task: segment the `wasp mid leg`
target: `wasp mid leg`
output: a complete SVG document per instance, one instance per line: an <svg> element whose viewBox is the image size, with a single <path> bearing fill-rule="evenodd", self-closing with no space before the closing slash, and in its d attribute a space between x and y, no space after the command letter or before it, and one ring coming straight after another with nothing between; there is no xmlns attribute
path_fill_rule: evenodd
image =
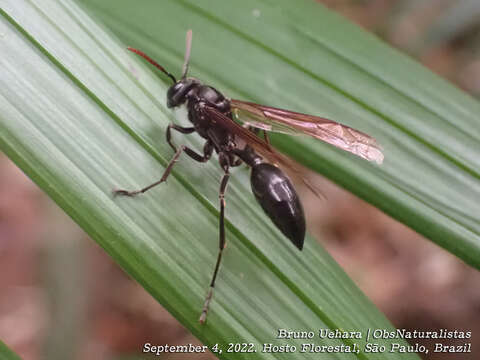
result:
<svg viewBox="0 0 480 360"><path fill-rule="evenodd" d="M219 250L216 263L213 274L209 289L207 294L199 321L200 323L204 323L206 319L208 311L209 305L213 296L213 291L215 284L216 279L220 265L224 248L225 248L225 228L224 224L225 212L225 199L224 199L227 186L230 175L229 171L230 165L229 155L221 152L219 155L219 160L220 164L224 171L224 174L221 180L219 192L220 209L219 228Z"/></svg>

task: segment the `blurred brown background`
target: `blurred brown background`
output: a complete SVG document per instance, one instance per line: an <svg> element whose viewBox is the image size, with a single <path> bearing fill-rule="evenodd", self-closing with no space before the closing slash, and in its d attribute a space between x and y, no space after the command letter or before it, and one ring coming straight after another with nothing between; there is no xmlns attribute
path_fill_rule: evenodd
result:
<svg viewBox="0 0 480 360"><path fill-rule="evenodd" d="M136 283L127 277L97 245L92 241L27 178L4 155L0 154L0 287L0 338L25 359L139 359L138 353L144 342L178 344L198 342ZM318 238L358 285L398 328L429 330L445 328L472 331L472 354L428 354L426 359L478 359L480 351L480 273L417 234L345 191L316 175L309 174L314 182L319 182L328 200L320 203L316 200L305 204L309 219L309 231ZM480 1L476 0L325 0L321 2L408 53L436 72L478 98L480 93ZM213 355L185 354L162 356L163 359L213 359Z"/></svg>

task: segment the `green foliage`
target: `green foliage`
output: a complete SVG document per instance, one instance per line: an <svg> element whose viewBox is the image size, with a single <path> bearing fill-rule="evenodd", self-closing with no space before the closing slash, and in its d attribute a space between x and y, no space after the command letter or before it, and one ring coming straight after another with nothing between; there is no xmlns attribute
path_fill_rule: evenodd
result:
<svg viewBox="0 0 480 360"><path fill-rule="evenodd" d="M377 138L384 148L385 163L380 167L366 163L312 139L277 137L275 144L302 163L328 177L476 267L480 267L480 188L479 184L480 146L479 103L411 60L385 45L375 38L311 1L291 2L286 0L274 2L243 1L233 9L231 3L219 1L144 1L140 7L128 1L97 1L83 0L124 42L148 52L173 72L180 72L183 55L184 34L187 28L194 29L191 74L217 86L232 96L265 104L328 117L352 126Z"/></svg>
<svg viewBox="0 0 480 360"><path fill-rule="evenodd" d="M47 193L126 270L204 343L253 342L259 344L274 341L277 329L352 329L393 328L320 246L308 237L302 254L295 250L264 215L248 190L248 171L239 169L230 184L227 197L227 232L228 244L207 324L201 327L197 321L216 256L218 241L218 186L221 173L214 161L201 167L183 157L167 183L136 199L111 197L113 187L138 188L157 180L173 152L163 141L165 126L174 119L164 102L168 82L163 75L154 76L151 68L133 55L71 1L38 0L31 2L12 0L2 7L0 27L1 40L0 113L0 148ZM314 3L306 1L239 1L142 1L142 5L124 0L95 2L85 1L94 16L101 18L125 44L145 50L173 73L180 73L186 28L194 29L191 73L232 96L332 118L374 135L385 148L385 164L380 168L314 140L277 137L275 144L309 167L331 178L474 265L479 266L478 147L479 127L475 121L480 109L478 103L372 37ZM363 359L401 358L396 353L370 354L361 353L356 356ZM316 337L310 341L318 345L352 344L353 340L326 340ZM199 149L201 140L191 135L185 143ZM220 358L253 358L253 354L224 354ZM282 355L257 353L256 358L276 358ZM335 353L332 358L353 358L349 354ZM287 344L299 345L297 340L284 340ZM387 345L393 341L378 339L378 343ZM363 348L366 339L355 341ZM312 355L297 353L298 359Z"/></svg>
<svg viewBox="0 0 480 360"><path fill-rule="evenodd" d="M0 360L18 360L21 358L11 350L1 341L0 342Z"/></svg>

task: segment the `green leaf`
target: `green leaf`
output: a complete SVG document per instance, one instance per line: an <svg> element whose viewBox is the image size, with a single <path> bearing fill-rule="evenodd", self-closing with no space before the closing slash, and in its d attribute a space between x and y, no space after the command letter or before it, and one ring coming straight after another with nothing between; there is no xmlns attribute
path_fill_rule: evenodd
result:
<svg viewBox="0 0 480 360"><path fill-rule="evenodd" d="M158 179L173 152L163 140L165 127L174 117L165 106L167 79L154 77L150 68L131 54L71 1L38 0L29 2L11 0L2 5L0 29L2 71L0 77L0 148L36 182L126 270L204 343L255 342L259 358L278 358L283 354L261 353L261 343L300 345L305 340L275 340L278 328L316 331L323 328L363 331L361 340L321 339L316 336L307 343L332 346L357 343L363 350L367 328L393 330L388 322L314 240L307 237L304 251L300 254L265 217L248 189L248 170L237 169L227 193L227 247L207 324L202 327L197 321L214 264L218 242L218 189L221 172L214 160L202 167L183 157L167 183L136 199L111 197L113 187L139 188ZM92 5L97 16L101 16L124 42L150 53L169 70L178 74L182 62L185 30L191 27L194 31L191 73L236 97L334 118L377 137L385 149L386 163L380 168L314 141L278 138L276 144L304 163L321 172L415 228L478 267L478 207L473 199L478 193L478 157L474 157L478 128L473 120L479 105L425 70L313 2L222 2L144 1L141 8L131 2L116 1L111 9L105 1ZM329 355L338 358L418 358L414 355L393 353L351 355L337 352ZM194 136L180 138L199 150L202 142ZM252 354L222 353L221 358L253 358ZM404 341L375 339L382 345ZM298 358L319 355L296 352Z"/></svg>
<svg viewBox="0 0 480 360"><path fill-rule="evenodd" d="M117 186L137 188L158 178L172 152L161 140L167 123L173 119L164 104L166 85L153 76L149 69L112 39L73 3L42 0L37 3L11 2L3 9L0 27L2 59L0 148L13 160L110 254L116 261L201 340L208 345L219 343L224 348L221 358L246 357L225 352L227 342L251 342L256 345L258 358L277 358L279 354L261 353L261 343L300 345L296 340L274 341L279 328L317 331L322 328L361 329L365 337L354 341L363 349L367 329L371 327L393 330L388 322L361 293L321 247L309 238L303 254L296 251L263 214L248 191L248 171L238 171L229 188L227 233L228 245L207 324L199 325L198 318L215 260L218 238L217 190L220 172L214 162L198 168L187 158L182 159L168 184L136 199L112 197L111 190ZM307 341L316 345L344 346L354 340L321 339L317 336ZM353 358L350 354L332 354L336 358ZM297 353L298 357L309 357L308 353ZM197 138L192 145L200 145Z"/></svg>
<svg viewBox="0 0 480 360"><path fill-rule="evenodd" d="M192 28L194 32L190 74L216 86L233 97L331 118L363 131L377 138L384 149L385 161L381 167L368 164L348 154L312 139L276 137L275 145L306 165L331 179L438 244L476 268L480 268L480 144L479 103L418 64L313 1L243 1L233 7L229 1L144 1L141 8L128 1L101 1L83 0L124 42L147 52L173 72L181 72L185 29Z"/></svg>
<svg viewBox="0 0 480 360"><path fill-rule="evenodd" d="M0 360L19 360L20 358L18 355L11 350L1 341L0 342Z"/></svg>

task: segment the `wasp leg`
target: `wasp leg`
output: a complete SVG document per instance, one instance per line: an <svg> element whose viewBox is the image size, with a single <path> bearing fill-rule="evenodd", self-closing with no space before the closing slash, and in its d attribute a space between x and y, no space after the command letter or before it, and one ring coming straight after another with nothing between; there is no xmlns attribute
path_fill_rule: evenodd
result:
<svg viewBox="0 0 480 360"><path fill-rule="evenodd" d="M235 159L235 160L231 166L234 167L241 166L239 165L243 164L243 161L239 158Z"/></svg>
<svg viewBox="0 0 480 360"><path fill-rule="evenodd" d="M209 160L213 152L214 148L211 142L209 141L206 142L203 150L203 155L198 154L198 153L186 146L182 146L178 149L171 141L170 128L173 128L177 130L177 125L170 124L167 129L167 140L168 142L176 152L164 172L160 180L139 190L131 191L114 189L113 192L114 196L118 195L127 196L134 196L138 194L143 193L156 186L163 182L165 182L170 174L173 167L177 161L182 152L184 152L190 157L196 161L201 162L205 162ZM189 133L191 128L184 128L178 127L180 129L182 129L178 131L188 131L184 133Z"/></svg>
<svg viewBox="0 0 480 360"><path fill-rule="evenodd" d="M269 137L267 131L263 130L263 133L265 141L269 149L270 147L271 149L271 145Z"/></svg>
<svg viewBox="0 0 480 360"><path fill-rule="evenodd" d="M199 322L203 324L206 321L209 305L213 296L213 291L217 275L220 265L223 251L225 247L225 229L224 224L225 202L224 197L226 189L230 174L229 173L229 161L228 156L223 153L219 153L219 160L221 165L224 170L224 174L221 181L219 192L220 207L219 230L219 250L217 260L211 282L210 287L205 300L201 315L200 314Z"/></svg>
<svg viewBox="0 0 480 360"><path fill-rule="evenodd" d="M262 130L263 136L265 140L265 141L269 148L271 148L270 140L268 134L266 130ZM249 130L254 133L258 136L259 136L260 129L258 128L253 127L249 125L245 126L243 127L245 127Z"/></svg>
<svg viewBox="0 0 480 360"><path fill-rule="evenodd" d="M214 149L212 142L208 139L204 146L203 152L203 156L194 151L187 147L184 148L185 153L193 159L199 162L205 162L210 159ZM177 152L177 148L171 139L171 128L184 134L189 134L195 131L194 127L185 128L174 124L169 124L167 128L166 135L166 139L169 144L175 152Z"/></svg>
<svg viewBox="0 0 480 360"><path fill-rule="evenodd" d="M166 135L166 139L168 143L172 148L175 151L177 151L177 147L172 143L171 138L171 130L172 128L177 131L183 134L190 134L196 131L194 127L183 127L173 124L169 124L167 128Z"/></svg>

